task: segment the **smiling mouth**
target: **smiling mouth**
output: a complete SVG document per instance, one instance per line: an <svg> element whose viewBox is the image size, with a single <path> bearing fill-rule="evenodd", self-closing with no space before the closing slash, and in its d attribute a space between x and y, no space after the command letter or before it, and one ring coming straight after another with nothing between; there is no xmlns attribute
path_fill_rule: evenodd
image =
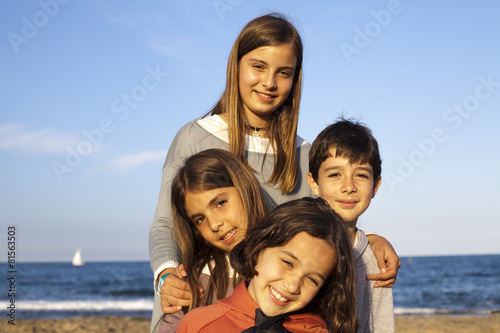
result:
<svg viewBox="0 0 500 333"><path fill-rule="evenodd" d="M236 232L236 228L233 229L229 231L220 238L220 240L224 242L229 242L233 240L231 239L235 236Z"/></svg>
<svg viewBox="0 0 500 333"><path fill-rule="evenodd" d="M269 289L271 294L274 298L274 299L280 303L283 303L280 305L284 305L286 303L290 302L291 300L285 297L275 289L273 287L269 286Z"/></svg>
<svg viewBox="0 0 500 333"><path fill-rule="evenodd" d="M275 99L277 97L275 96L270 95L257 91L256 92L256 93L261 99L268 100L270 101Z"/></svg>
<svg viewBox="0 0 500 333"><path fill-rule="evenodd" d="M338 201L338 202L342 207L346 208L350 208L354 207L357 203L358 202L352 201Z"/></svg>

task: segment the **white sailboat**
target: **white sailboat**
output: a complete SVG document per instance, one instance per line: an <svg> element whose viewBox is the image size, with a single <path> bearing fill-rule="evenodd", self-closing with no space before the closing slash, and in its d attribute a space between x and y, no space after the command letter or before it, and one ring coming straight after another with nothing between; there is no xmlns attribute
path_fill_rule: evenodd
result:
<svg viewBox="0 0 500 333"><path fill-rule="evenodd" d="M76 251L72 261L73 266L81 266L85 264L81 257L81 250L79 247Z"/></svg>

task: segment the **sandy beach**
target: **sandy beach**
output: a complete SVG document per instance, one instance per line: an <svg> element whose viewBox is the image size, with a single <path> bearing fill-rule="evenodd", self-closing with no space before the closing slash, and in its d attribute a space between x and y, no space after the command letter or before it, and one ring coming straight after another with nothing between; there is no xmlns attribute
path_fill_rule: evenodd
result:
<svg viewBox="0 0 500 333"><path fill-rule="evenodd" d="M0 322L0 332L14 332L23 333L28 332L45 333L52 332L56 333L71 332L86 332L90 333L113 332L149 332L149 318L115 317L88 317L57 319L16 319L16 326L9 324L7 320L3 319ZM426 316L396 317L396 332L415 333L454 333L458 332L479 333L500 332L500 314L495 314L488 316Z"/></svg>

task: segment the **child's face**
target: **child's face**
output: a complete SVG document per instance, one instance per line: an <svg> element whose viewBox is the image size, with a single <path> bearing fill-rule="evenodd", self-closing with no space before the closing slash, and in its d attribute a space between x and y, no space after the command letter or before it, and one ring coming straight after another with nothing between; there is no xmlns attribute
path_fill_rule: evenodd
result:
<svg viewBox="0 0 500 333"><path fill-rule="evenodd" d="M206 241L217 248L229 253L235 245L239 243L246 235L247 227L247 215L245 211L240 197L235 187L226 187L205 191L187 191L185 198L185 211Z"/></svg>
<svg viewBox="0 0 500 333"><path fill-rule="evenodd" d="M270 46L260 47L251 51L242 57L239 64L239 86L240 94L243 104L245 113L251 125L258 127L263 120L267 121L275 110L287 99L293 85L293 80L295 72L296 58L294 50L291 44L284 44L279 46Z"/></svg>
<svg viewBox="0 0 500 333"><path fill-rule="evenodd" d="M347 158L341 157L328 157L321 165L319 169L317 183L312 177L311 173L308 174L308 178L309 184L314 195L319 196L328 201L331 207L341 216L344 221L355 224L360 216L368 207L372 199L375 195L380 185L381 179L373 180L373 168L368 164L351 164ZM331 156L335 156L335 149L330 149Z"/></svg>
<svg viewBox="0 0 500 333"><path fill-rule="evenodd" d="M255 268L258 273L249 283L248 290L253 299L257 302L264 314L271 316L297 311L305 307L312 300L329 277L336 258L336 251L324 240L313 237L305 232L300 232L283 247L267 248L261 253Z"/></svg>

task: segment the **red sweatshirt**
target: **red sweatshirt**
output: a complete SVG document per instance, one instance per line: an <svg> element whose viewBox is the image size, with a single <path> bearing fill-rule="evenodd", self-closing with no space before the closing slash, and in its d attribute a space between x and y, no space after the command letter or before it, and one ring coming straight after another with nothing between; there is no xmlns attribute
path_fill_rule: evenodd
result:
<svg viewBox="0 0 500 333"><path fill-rule="evenodd" d="M176 332L185 333L193 333L197 332L210 333L235 332L239 332L255 325L255 310L259 307L249 293L245 282L241 282L234 290L233 295L220 301L213 305L194 309L186 314L181 321ZM283 325L285 328L293 332L328 332L326 324L319 316L311 314L296 314L290 316L284 320Z"/></svg>

